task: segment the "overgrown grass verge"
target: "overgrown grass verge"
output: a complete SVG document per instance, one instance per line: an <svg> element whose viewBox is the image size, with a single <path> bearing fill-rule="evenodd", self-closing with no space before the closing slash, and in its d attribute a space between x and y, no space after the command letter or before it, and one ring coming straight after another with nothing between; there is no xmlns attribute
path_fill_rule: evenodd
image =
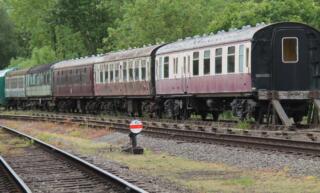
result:
<svg viewBox="0 0 320 193"><path fill-rule="evenodd" d="M161 177L179 185L190 189L200 193L204 192L243 193L265 193L269 192L294 193L316 193L320 192L320 181L318 178L311 176L293 177L288 174L288 167L280 171L266 170L251 170L241 169L231 166L219 163L212 163L189 160L181 157L172 156L165 153L156 153L147 149L144 155L132 155L120 152L120 147L101 142L97 142L92 139L101 135L94 134L95 130L83 128L79 130L75 130L75 128L60 128L60 125L53 125L46 123L35 123L28 125L22 122L7 122L5 123L9 126L15 125L15 127L36 137L44 141L65 149L71 149L84 155L89 156L98 156L104 159L113 160L127 166L132 170L141 172L147 175L151 175ZM90 135L87 134L91 131Z"/></svg>

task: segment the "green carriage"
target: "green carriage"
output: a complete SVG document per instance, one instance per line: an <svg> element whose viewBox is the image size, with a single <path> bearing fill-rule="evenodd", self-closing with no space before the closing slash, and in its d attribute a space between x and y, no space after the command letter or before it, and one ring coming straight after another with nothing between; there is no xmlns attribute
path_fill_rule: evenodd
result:
<svg viewBox="0 0 320 193"><path fill-rule="evenodd" d="M6 85L5 81L5 77L7 73L14 70L14 68L10 68L10 69L1 70L0 73L0 106L5 106L6 104L5 89L5 85Z"/></svg>

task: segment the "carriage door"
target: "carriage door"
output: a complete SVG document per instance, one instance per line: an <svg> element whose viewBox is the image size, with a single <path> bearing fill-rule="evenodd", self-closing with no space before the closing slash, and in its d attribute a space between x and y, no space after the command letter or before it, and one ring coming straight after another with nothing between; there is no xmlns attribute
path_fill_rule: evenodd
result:
<svg viewBox="0 0 320 193"><path fill-rule="evenodd" d="M188 91L188 84L190 77L190 56L185 55L183 58L182 75L182 80L181 78L182 84L182 90L184 94L185 92L185 95Z"/></svg>
<svg viewBox="0 0 320 193"><path fill-rule="evenodd" d="M273 82L273 89L276 90L286 91L295 90L305 90L309 88L309 66L308 49L308 45L306 35L304 30L299 28L295 29L281 29L281 28L276 31L274 41L274 52L273 75L274 75Z"/></svg>

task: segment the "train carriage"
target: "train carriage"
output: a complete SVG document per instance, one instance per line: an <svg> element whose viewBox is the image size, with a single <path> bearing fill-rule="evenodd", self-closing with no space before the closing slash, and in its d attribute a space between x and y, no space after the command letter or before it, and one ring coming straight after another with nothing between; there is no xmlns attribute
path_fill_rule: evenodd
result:
<svg viewBox="0 0 320 193"><path fill-rule="evenodd" d="M297 23L286 22L268 25L260 24L254 27L245 26L241 29L231 29L227 32L221 31L215 34L187 38L164 46L157 51L156 58L156 93L164 102L164 113L173 116L189 116L189 112L196 112L205 117L210 112L216 120L220 113L229 107L240 117L244 117L250 114L260 120L267 112L269 103L263 101L280 100L286 113L299 122L306 113L308 106L307 100L312 98L309 94L316 93L319 88L319 77L318 75L320 50L319 45L319 31L307 25ZM300 100L293 100L297 94L304 95ZM300 106L293 112L290 108L296 105ZM279 111L280 107L274 107Z"/></svg>
<svg viewBox="0 0 320 193"><path fill-rule="evenodd" d="M160 45L154 45L145 47L110 53L103 57L103 63L95 64L94 66L95 82L94 86L95 92L95 96L100 97L102 111L109 111L113 110L122 111L126 110L130 113L137 112L141 112L142 108L150 105L150 100L155 96L154 73L154 59L156 50L158 49Z"/></svg>
<svg viewBox="0 0 320 193"><path fill-rule="evenodd" d="M25 88L26 75L29 69L30 68L26 68L26 69L17 70L13 71L7 73L5 79L5 95L8 100L8 105L15 108L19 107L24 109L25 107L26 109L26 86Z"/></svg>
<svg viewBox="0 0 320 193"><path fill-rule="evenodd" d="M51 65L44 65L31 69L27 78L27 90L24 86L26 73L28 69L6 73L6 95L13 106L26 106L26 95L31 100L37 97L41 98L46 97L50 98L50 84L48 79L53 78L52 91L52 103L61 111L73 111L95 113L103 111L108 113L121 112L142 115L142 113L163 117L188 119L193 112L205 118L211 113L213 119L217 120L220 114L226 110L230 110L242 119L254 117L257 122L278 123L292 126L292 119L298 124L304 116L308 115L310 120L316 120L316 110L320 108L320 32L308 25L290 22L283 22L268 25L260 24L253 27L245 26L241 29L231 29L227 32L221 31L216 34L212 34L188 38L167 44L150 46L109 53L109 54L64 61ZM51 67L52 77L49 72Z"/></svg>
<svg viewBox="0 0 320 193"><path fill-rule="evenodd" d="M56 100L57 108L62 111L66 110L75 111L84 111L90 107L90 101L94 98L93 79L93 64L99 63L102 58L97 56L92 57L82 58L79 59L63 61L55 64L52 67L54 79L54 83L53 95Z"/></svg>
<svg viewBox="0 0 320 193"><path fill-rule="evenodd" d="M51 63L49 64L39 65L30 69L27 74L26 77L26 95L28 98L28 105L31 107L39 107L45 109L49 109L50 106L54 106L51 101L52 99L52 73L51 66L55 63Z"/></svg>
<svg viewBox="0 0 320 193"><path fill-rule="evenodd" d="M1 70L0 73L0 106L5 106L7 101L6 97L5 96L5 77L7 73L14 70L14 68L10 68L10 69Z"/></svg>

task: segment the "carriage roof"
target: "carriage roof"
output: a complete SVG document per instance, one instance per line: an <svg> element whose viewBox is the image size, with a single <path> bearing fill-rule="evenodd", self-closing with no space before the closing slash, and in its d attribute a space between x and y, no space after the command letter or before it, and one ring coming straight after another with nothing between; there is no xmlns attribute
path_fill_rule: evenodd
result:
<svg viewBox="0 0 320 193"><path fill-rule="evenodd" d="M186 37L188 38L178 40L178 41L168 44L160 48L157 52L157 54L164 54L177 51L188 50L218 45L244 41L251 40L256 32L263 28L268 26L262 23L263 24L259 24L254 27L249 26L245 26L240 29L231 29L227 32L223 31L219 31L218 33L214 34L212 33L208 35L206 34L202 36Z"/></svg>
<svg viewBox="0 0 320 193"><path fill-rule="evenodd" d="M161 45L150 45L152 46L147 46L140 48L136 48L132 49L109 53L102 58L104 58L104 62L118 61L123 60L131 59L135 58L144 57L150 56L153 51Z"/></svg>

